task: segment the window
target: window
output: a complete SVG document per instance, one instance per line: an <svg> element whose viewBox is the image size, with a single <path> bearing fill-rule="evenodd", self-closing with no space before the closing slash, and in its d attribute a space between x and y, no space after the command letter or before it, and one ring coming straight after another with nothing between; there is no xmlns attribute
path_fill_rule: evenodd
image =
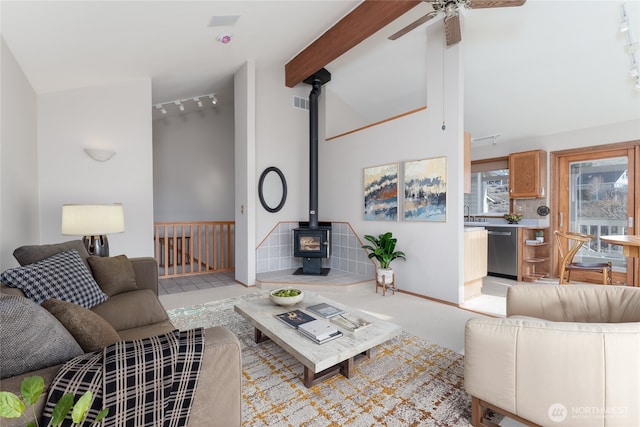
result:
<svg viewBox="0 0 640 427"><path fill-rule="evenodd" d="M509 195L509 178L508 159L478 163L472 163L471 186L471 193L464 196L465 205L469 206L469 213L475 215L491 215L508 213L510 204Z"/></svg>

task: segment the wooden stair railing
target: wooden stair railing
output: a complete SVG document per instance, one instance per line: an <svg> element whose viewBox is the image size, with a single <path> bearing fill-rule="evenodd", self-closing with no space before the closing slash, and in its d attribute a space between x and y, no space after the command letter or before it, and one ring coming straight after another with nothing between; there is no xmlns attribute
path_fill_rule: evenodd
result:
<svg viewBox="0 0 640 427"><path fill-rule="evenodd" d="M235 265L234 260L235 238L235 222L204 221L200 222L154 222L154 248L155 258L159 266L159 278L173 277L208 273L212 272L233 270Z"/></svg>

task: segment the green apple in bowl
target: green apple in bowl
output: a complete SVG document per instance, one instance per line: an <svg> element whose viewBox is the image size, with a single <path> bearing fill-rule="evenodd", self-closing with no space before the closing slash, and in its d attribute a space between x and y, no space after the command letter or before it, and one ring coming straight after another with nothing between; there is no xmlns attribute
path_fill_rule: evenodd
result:
<svg viewBox="0 0 640 427"><path fill-rule="evenodd" d="M269 297L272 302L278 305L285 306L289 306L294 305L303 300L304 294L301 290L293 288L281 288L270 292L270 296Z"/></svg>

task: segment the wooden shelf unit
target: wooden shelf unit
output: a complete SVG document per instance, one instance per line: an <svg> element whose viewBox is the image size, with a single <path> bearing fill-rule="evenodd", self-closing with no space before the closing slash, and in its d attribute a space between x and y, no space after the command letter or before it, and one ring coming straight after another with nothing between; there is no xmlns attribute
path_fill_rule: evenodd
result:
<svg viewBox="0 0 640 427"><path fill-rule="evenodd" d="M544 277L550 277L551 271L551 248L552 248L550 231L550 227L523 227L519 229L519 256L518 281L534 282ZM536 240L536 232L542 231L544 239L543 243L527 243L526 240Z"/></svg>

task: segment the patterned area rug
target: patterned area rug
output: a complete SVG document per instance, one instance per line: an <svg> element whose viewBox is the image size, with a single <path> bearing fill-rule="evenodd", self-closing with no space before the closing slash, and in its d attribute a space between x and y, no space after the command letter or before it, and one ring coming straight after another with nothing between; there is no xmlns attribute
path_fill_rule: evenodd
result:
<svg viewBox="0 0 640 427"><path fill-rule="evenodd" d="M355 374L350 380L339 375L308 389L302 384L303 366L273 342L253 343L253 327L232 309L235 304L257 298L266 298L268 293L259 293L168 311L171 320L178 329L224 325L235 333L242 345L243 370L243 407L242 414L244 426L445 426L470 426L470 398L463 388L463 358L460 354L404 332L399 336L372 350L370 359L357 365Z"/></svg>

